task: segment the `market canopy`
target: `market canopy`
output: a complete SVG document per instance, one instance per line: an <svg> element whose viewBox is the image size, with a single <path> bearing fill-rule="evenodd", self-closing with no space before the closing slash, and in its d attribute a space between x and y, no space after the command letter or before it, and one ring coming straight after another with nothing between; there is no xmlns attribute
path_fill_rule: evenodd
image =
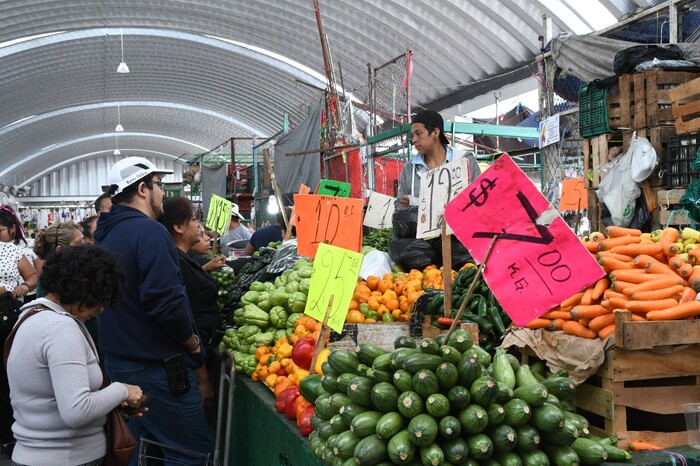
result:
<svg viewBox="0 0 700 466"><path fill-rule="evenodd" d="M122 156L137 155L172 161L187 161L193 154L205 152L231 137L269 136L281 131L286 113L292 128L301 122L325 85L324 66L312 0L200 1L151 0L147 2L80 0L5 0L0 7L0 184L26 186L55 173L72 174L78 161L106 160L118 145ZM409 0L337 0L320 2L323 26L330 43L337 76L341 66L344 89L363 101L368 88L367 63L377 66L411 49L415 56L411 90L413 102L421 106L445 107L463 99L469 86L495 76L512 76L511 80L531 75L528 67L540 51L543 14L553 18L553 32L570 31L581 35L601 28L622 16L663 2L651 0L599 0L595 9L572 1L495 0L488 2ZM131 71L127 74L116 73L123 56L123 60ZM98 192L98 180L85 188L88 193ZM250 143L245 143L239 152L250 153ZM125 128L123 133L114 132L118 122Z"/></svg>

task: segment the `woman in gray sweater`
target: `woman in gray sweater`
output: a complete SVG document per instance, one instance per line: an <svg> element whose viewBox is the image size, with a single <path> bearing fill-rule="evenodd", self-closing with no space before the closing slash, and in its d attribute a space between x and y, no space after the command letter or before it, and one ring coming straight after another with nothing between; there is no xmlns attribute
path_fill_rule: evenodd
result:
<svg viewBox="0 0 700 466"><path fill-rule="evenodd" d="M30 316L17 329L7 363L7 371L15 420L12 429L17 442L12 455L13 464L38 466L61 465L100 465L106 453L106 436L104 428L108 412L120 405L138 408L145 397L139 386L114 383L102 389L103 376L93 342L84 324L101 311L104 305L120 300L124 290L124 275L115 256L106 250L90 246L64 247L47 258L39 281L47 295L23 306L20 321L28 311L34 309L43 311Z"/></svg>

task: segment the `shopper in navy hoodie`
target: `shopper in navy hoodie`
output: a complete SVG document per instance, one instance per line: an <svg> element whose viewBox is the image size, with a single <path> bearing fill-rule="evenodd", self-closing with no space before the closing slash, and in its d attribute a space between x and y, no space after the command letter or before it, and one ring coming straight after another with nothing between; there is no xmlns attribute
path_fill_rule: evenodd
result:
<svg viewBox="0 0 700 466"><path fill-rule="evenodd" d="M127 280L125 297L118 307L106 307L100 318L100 342L106 372L111 381L138 384L151 400L148 404L149 412L141 418L130 420L129 425L136 439L144 437L178 449L205 455L213 451L213 443L193 370L202 367L205 359L205 348L200 344L179 269L179 257L171 236L165 228L155 220L162 214L163 193L161 176L173 171L158 169L148 160L140 157L128 157L117 162L111 170L109 180L113 206L110 212L101 214L94 236L97 245L117 253L121 260ZM191 465L204 464L200 455L188 455L170 448L163 448L166 461ZM135 455L130 464L135 466L138 459Z"/></svg>

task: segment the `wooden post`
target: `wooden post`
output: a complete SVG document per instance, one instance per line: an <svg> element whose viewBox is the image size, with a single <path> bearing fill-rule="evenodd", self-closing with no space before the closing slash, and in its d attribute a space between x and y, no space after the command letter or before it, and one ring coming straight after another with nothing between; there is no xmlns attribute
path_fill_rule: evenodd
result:
<svg viewBox="0 0 700 466"><path fill-rule="evenodd" d="M283 201L281 195L280 189L275 177L271 164L269 156L269 149L263 149L263 157L265 166L270 175L271 180L275 193L276 198L283 215L287 231L291 230L289 223L290 219L287 216Z"/></svg>
<svg viewBox="0 0 700 466"><path fill-rule="evenodd" d="M213 235L213 239L214 239L212 247L212 252L211 250L212 257L216 257L218 255L219 243L219 235L218 231L214 230Z"/></svg>
<svg viewBox="0 0 700 466"><path fill-rule="evenodd" d="M286 241L290 239L292 234L292 221L295 217L295 206L292 206L290 217L289 221L288 221L284 236L284 241Z"/></svg>
<svg viewBox="0 0 700 466"><path fill-rule="evenodd" d="M314 375L315 371L315 365L318 358L323 349L325 348L327 335L328 335L330 330L327 324L331 311L334 299L334 295L331 293L328 306L323 320L321 329L315 346L310 368L309 373Z"/></svg>
<svg viewBox="0 0 700 466"><path fill-rule="evenodd" d="M451 335L459 324L463 313L483 272L483 269L491 253L493 247L499 236L495 234L486 252L482 261L477 270L477 272L466 294L465 294L460 307L449 330L443 343L443 345L447 343Z"/></svg>
<svg viewBox="0 0 700 466"><path fill-rule="evenodd" d="M452 279L451 275L452 269L451 240L450 235L447 234L447 224L443 216L441 237L442 241L443 278L444 290L444 317L450 317L452 312Z"/></svg>

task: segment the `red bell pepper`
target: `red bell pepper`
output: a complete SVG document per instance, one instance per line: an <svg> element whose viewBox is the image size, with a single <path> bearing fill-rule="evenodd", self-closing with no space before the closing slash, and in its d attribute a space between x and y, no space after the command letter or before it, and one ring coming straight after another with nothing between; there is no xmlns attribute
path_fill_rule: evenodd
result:
<svg viewBox="0 0 700 466"><path fill-rule="evenodd" d="M298 386L293 386L285 389L280 393L276 400L275 406L277 411L281 413L286 413L286 410L290 404L294 408L294 402L299 395L300 397L300 392Z"/></svg>
<svg viewBox="0 0 700 466"><path fill-rule="evenodd" d="M296 419L296 403L297 398L301 397L300 391L299 391L298 387L292 387L296 389L295 390L287 394L285 401L284 412L288 419Z"/></svg>
<svg viewBox="0 0 700 466"><path fill-rule="evenodd" d="M292 361L299 367L306 370L310 370L310 368L316 343L316 339L312 337L305 337L300 339L294 344L292 352Z"/></svg>
<svg viewBox="0 0 700 466"><path fill-rule="evenodd" d="M308 436L313 430L311 423L311 419L314 415L315 411L315 405L308 405L304 410L299 418L298 425L300 429L302 436Z"/></svg>

